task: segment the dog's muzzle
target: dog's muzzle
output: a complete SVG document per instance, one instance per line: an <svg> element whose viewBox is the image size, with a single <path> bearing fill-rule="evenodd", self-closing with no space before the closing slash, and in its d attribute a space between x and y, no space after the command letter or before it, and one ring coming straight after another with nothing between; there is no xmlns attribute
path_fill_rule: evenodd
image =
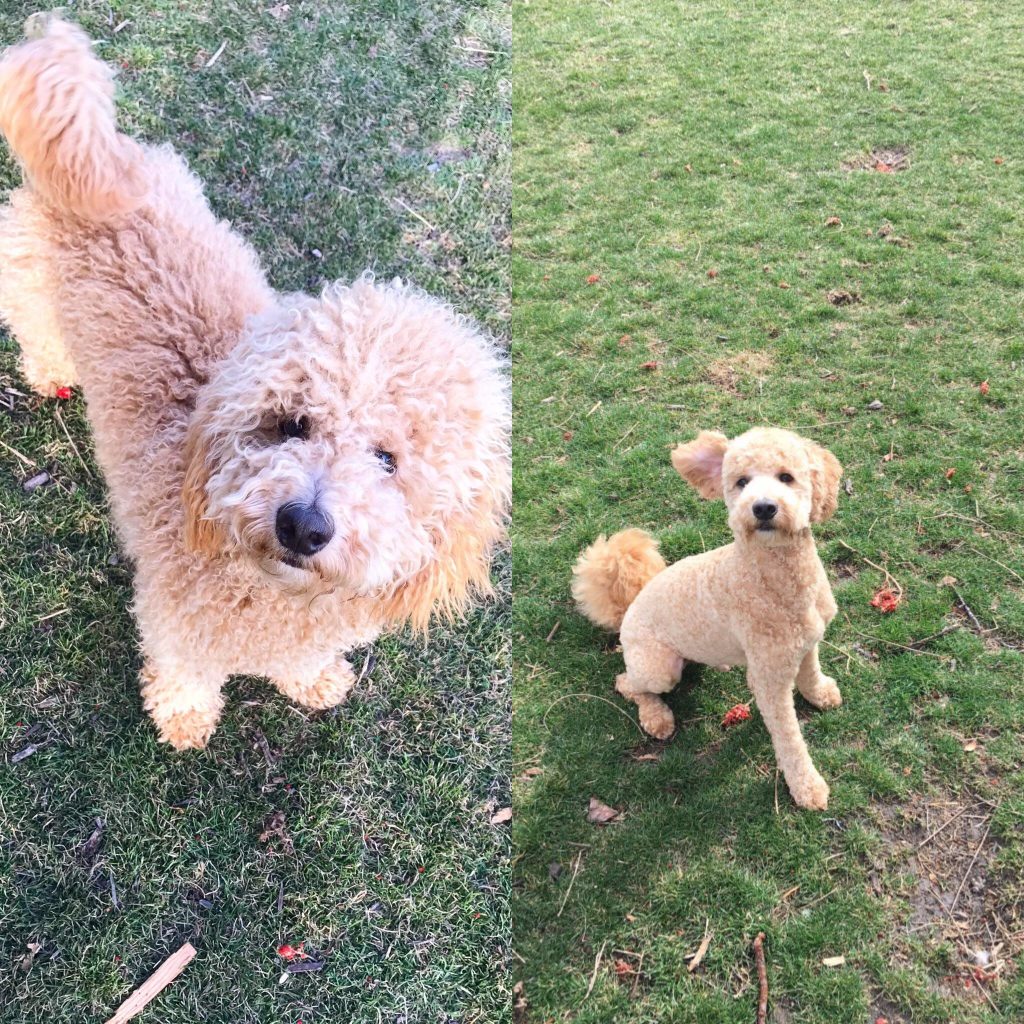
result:
<svg viewBox="0 0 1024 1024"><path fill-rule="evenodd" d="M775 525L773 521L778 513L778 506L773 502L766 500L759 500L752 505L751 510L757 522L757 529L761 531L770 531L775 529Z"/></svg>
<svg viewBox="0 0 1024 1024"><path fill-rule="evenodd" d="M334 526L329 516L320 509L316 504L306 505L299 502L288 502L279 508L276 516L275 531L278 541L286 550L295 555L307 557L315 554L328 545L334 535Z"/></svg>

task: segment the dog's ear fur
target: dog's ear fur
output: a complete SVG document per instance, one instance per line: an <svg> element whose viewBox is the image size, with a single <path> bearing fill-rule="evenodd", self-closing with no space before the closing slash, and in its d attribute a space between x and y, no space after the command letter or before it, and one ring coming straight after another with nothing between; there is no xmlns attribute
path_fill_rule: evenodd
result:
<svg viewBox="0 0 1024 1024"><path fill-rule="evenodd" d="M722 465L729 442L725 435L712 431L702 431L695 440L678 446L673 450L671 458L673 466L679 475L698 491L701 496L706 499L723 498L722 475Z"/></svg>
<svg viewBox="0 0 1024 1024"><path fill-rule="evenodd" d="M490 568L493 549L506 531L508 499L505 484L480 495L471 511L451 517L434 538L435 556L431 562L398 588L384 602L386 617L397 622L409 622L415 630L426 634L432 616L450 622L464 614L473 596L485 597L491 595Z"/></svg>
<svg viewBox="0 0 1024 1024"><path fill-rule="evenodd" d="M223 531L214 521L207 518L207 485L210 478L209 452L203 423L198 417L194 417L187 434L184 451L184 465L185 469L181 496L184 510L184 536L186 548L192 552L212 555L223 549Z"/></svg>
<svg viewBox="0 0 1024 1024"><path fill-rule="evenodd" d="M811 521L819 523L828 520L837 509L839 487L842 475L842 467L837 458L825 448L811 441L805 441L811 469L812 495Z"/></svg>

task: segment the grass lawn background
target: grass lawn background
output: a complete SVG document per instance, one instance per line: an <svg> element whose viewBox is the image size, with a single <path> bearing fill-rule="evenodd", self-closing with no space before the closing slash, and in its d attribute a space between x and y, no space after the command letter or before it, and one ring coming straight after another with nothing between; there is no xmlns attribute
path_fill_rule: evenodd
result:
<svg viewBox="0 0 1024 1024"><path fill-rule="evenodd" d="M514 6L514 376L515 386L514 667L515 935L521 1021L750 1023L758 996L750 941L765 930L773 1022L811 1024L987 1022L1024 1020L1024 399L1024 202L1024 150L1018 125L1024 100L1024 14L1012 5L979 4L669 3L522 0ZM797 429L836 452L848 483L835 518L815 531L840 609L822 656L847 699L837 712L800 711L812 755L833 789L827 814L797 812L780 782L776 812L774 756L760 718L723 733L722 713L748 696L741 671L690 670L670 702L683 728L666 746L645 741L612 684L622 656L572 609L567 588L575 555L599 533L634 525L654 531L673 560L728 541L723 504L700 501L670 469L668 448L705 427L735 434L763 422ZM885 566L905 592L898 611L884 616L868 604L885 579ZM601 829L585 819L592 795L622 811L621 820ZM696 972L686 968L707 930L712 939ZM874 170L881 150L898 171ZM978 951L991 959L976 976Z"/></svg>
<svg viewBox="0 0 1024 1024"><path fill-rule="evenodd" d="M509 940L507 827L490 825L491 813L508 803L508 558L495 569L501 597L455 629L435 629L428 645L403 635L377 644L377 667L339 714L307 714L255 679L231 685L225 717L207 752L179 756L159 744L140 707L129 567L120 561L79 398L60 404L32 397L17 375L14 344L0 340L0 534L0 891L0 1021L103 1021L170 951L190 939L200 956L139 1020L166 1023L496 1022L506 1017L510 997L504 976ZM120 124L133 135L180 148L205 183L213 206L256 245L277 288L313 290L371 267L439 292L507 338L508 266L509 18L501 0L458 2L154 2L86 0L66 7L98 41L97 51L120 68ZM323 972L282 978L277 945L301 943L327 961ZM0 43L14 42L37 3L10 0L0 8ZM48 470L56 482L27 494L21 482L34 472L11 449ZM0 167L0 187L14 187L19 176L6 157ZM30 942L41 946L29 971L20 968ZM39 751L15 764L12 756L34 744ZM88 844L100 819L102 843Z"/></svg>

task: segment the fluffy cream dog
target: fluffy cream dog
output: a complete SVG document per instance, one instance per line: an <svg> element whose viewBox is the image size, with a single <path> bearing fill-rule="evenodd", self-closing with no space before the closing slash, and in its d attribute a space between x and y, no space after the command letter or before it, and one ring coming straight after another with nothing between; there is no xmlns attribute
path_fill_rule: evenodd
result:
<svg viewBox="0 0 1024 1024"><path fill-rule="evenodd" d="M344 700L355 681L344 652L374 639L387 626L407 621L424 628L432 613L457 614L474 591L487 591L491 550L504 531L509 490L509 407L504 361L490 342L445 306L399 283L381 287L365 277L349 287L331 285L318 297L277 294L270 288L249 245L210 212L199 182L170 148L140 146L115 130L112 77L78 28L51 18L39 37L9 50L0 63L0 127L24 170L26 186L14 193L0 220L0 310L21 344L23 375L40 395L80 383L121 539L136 566L134 609L143 641L143 700L163 739L178 748L205 746L222 712L222 687L231 674L266 675L282 693L310 708L328 708Z"/></svg>
<svg viewBox="0 0 1024 1024"><path fill-rule="evenodd" d="M652 537L641 530L628 530L598 540L581 555L574 570L573 593L583 613L596 624L620 632L626 671L617 678L616 689L637 704L643 729L662 740L674 731L673 714L661 696L677 685L685 660L716 666L747 665L748 684L773 741L777 759L796 803L804 808L825 809L830 789L813 765L801 733L794 706L794 686L815 708L831 708L842 704L838 685L819 668L818 645L837 609L811 534L810 524L828 519L836 509L841 468L832 453L783 429L753 429L730 442L721 433L705 432L672 452L675 470L705 498L725 498L735 542L712 551L684 559L667 568Z"/></svg>

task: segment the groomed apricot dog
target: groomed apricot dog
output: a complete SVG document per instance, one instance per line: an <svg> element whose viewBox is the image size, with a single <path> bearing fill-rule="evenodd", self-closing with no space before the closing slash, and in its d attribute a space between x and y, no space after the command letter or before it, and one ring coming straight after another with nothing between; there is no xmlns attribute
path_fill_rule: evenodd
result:
<svg viewBox="0 0 1024 1024"><path fill-rule="evenodd" d="M725 498L735 542L715 550L684 559L667 568L652 536L636 528L598 539L580 557L574 569L573 594L582 612L597 625L620 632L626 671L617 678L616 690L637 704L643 729L658 739L667 739L674 730L673 714L661 696L678 683L685 660L713 666L746 665L749 686L773 741L777 759L794 800L800 807L824 810L830 790L812 762L800 730L794 704L794 686L810 704L822 709L840 706L842 699L836 682L821 672L817 647L837 609L811 533L811 524L828 519L836 509L842 468L832 453L785 430L758 428L729 441L723 434L706 431L672 451L672 465L705 499Z"/></svg>
<svg viewBox="0 0 1024 1024"><path fill-rule="evenodd" d="M162 738L177 748L204 747L222 713L222 687L232 673L267 676L282 693L310 708L328 708L345 700L356 679L344 653L375 638L383 628L409 621L422 628L434 612L456 615L475 591L487 591L491 550L505 530L509 486L509 404L504 360L492 344L444 305L398 282L381 287L366 276L350 286L331 285L318 297L273 292L250 246L210 212L199 182L170 148L139 145L115 130L112 77L79 29L52 17L35 26L41 36L7 51L0 63L0 127L24 170L25 184L0 214L0 311L20 342L24 377L41 396L80 383L120 537L136 568L134 612L142 635L142 696Z"/></svg>

